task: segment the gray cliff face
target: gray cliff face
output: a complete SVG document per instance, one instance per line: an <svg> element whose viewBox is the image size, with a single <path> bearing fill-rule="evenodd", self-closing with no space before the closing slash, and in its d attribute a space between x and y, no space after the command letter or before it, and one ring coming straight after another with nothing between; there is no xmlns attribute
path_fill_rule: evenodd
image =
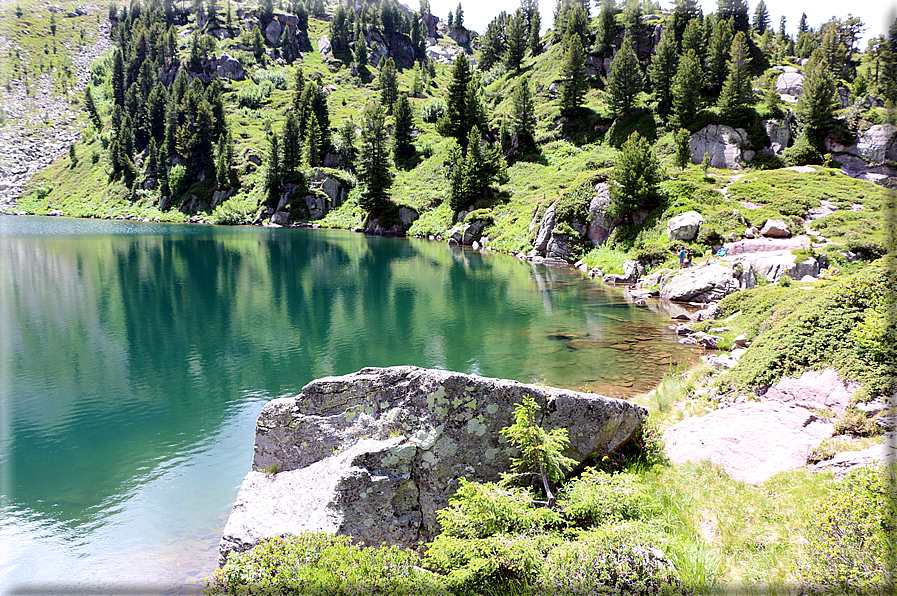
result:
<svg viewBox="0 0 897 596"><path fill-rule="evenodd" d="M596 395L438 370L410 367L366 368L352 375L319 379L307 385L299 396L274 400L266 404L258 419L252 471L246 476L221 539L219 563L223 564L230 553L247 550L266 537L293 534L306 530L351 535L364 544L377 545L384 542L410 548L430 539L439 531L435 513L446 506L461 476L473 481L494 481L509 469L510 459L517 452L498 431L513 423L513 409L527 393L542 405L543 427L568 429L570 444L567 455L581 462L591 455L611 452L629 440L648 413L637 404ZM265 473L274 465L277 474Z"/></svg>

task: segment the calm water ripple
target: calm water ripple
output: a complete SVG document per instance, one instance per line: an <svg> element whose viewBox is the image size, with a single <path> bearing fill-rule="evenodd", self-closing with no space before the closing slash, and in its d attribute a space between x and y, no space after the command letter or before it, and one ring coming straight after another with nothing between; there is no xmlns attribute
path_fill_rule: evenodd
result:
<svg viewBox="0 0 897 596"><path fill-rule="evenodd" d="M178 590L198 587L215 566L217 541L251 458L255 418L266 400L294 394L316 377L351 373L365 366L417 365L587 390L620 396L650 389L675 361L694 359L692 351L677 344L666 316L633 307L616 291L586 279L577 271L533 265L499 255L486 255L426 242L368 237L339 231L272 230L0 216L0 592L24 585L182 586Z"/></svg>

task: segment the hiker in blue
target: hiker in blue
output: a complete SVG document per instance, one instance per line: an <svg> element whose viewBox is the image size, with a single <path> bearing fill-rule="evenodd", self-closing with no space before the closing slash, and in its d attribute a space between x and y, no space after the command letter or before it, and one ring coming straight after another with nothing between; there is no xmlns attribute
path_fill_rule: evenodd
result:
<svg viewBox="0 0 897 596"><path fill-rule="evenodd" d="M679 253L679 267L682 268L686 267L686 259L688 255L688 250L683 246Z"/></svg>

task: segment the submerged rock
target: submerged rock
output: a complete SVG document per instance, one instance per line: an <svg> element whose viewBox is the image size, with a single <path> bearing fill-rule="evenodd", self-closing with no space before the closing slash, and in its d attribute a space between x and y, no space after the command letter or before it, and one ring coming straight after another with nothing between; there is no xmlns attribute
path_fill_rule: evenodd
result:
<svg viewBox="0 0 897 596"><path fill-rule="evenodd" d="M567 428L571 442L565 454L580 462L595 454L609 453L629 441L648 413L637 404L598 395L416 367L367 368L351 375L315 380L296 397L276 399L266 404L258 418L252 471L246 476L221 539L219 563L223 564L230 553L247 550L265 538L308 530L350 535L370 546L383 542L412 548L438 533L436 511L446 506L461 477L474 481L494 481L509 469L510 459L516 453L499 431L513 423L513 407L529 394L542 405L541 424L546 428Z"/></svg>

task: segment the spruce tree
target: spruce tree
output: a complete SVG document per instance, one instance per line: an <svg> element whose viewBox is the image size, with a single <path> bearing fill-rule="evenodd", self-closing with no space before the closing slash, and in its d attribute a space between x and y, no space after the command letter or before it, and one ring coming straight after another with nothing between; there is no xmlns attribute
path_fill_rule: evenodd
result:
<svg viewBox="0 0 897 596"><path fill-rule="evenodd" d="M393 149L394 159L398 161L414 155L415 149L412 140L413 121L410 103L406 94L402 93L398 97L394 110Z"/></svg>
<svg viewBox="0 0 897 596"><path fill-rule="evenodd" d="M230 170L233 159L233 145L232 138L229 132L220 137L216 154L216 183L219 189L226 189L230 187Z"/></svg>
<svg viewBox="0 0 897 596"><path fill-rule="evenodd" d="M690 50L681 59L673 81L672 94L674 121L678 126L685 126L692 122L701 106L701 91L704 85L703 71L699 60L694 51Z"/></svg>
<svg viewBox="0 0 897 596"><path fill-rule="evenodd" d="M672 27L668 27L663 30L660 41L652 58L650 77L654 94L657 101L658 112L662 114L669 114L672 108L672 83L675 76L678 64L678 55L676 51L675 33Z"/></svg>
<svg viewBox="0 0 897 596"><path fill-rule="evenodd" d="M821 51L817 49L812 55L804 75L803 90L795 110L801 133L809 144L822 154L824 147L824 138L830 127L835 107L834 95L835 91L835 85L830 75Z"/></svg>
<svg viewBox="0 0 897 596"><path fill-rule="evenodd" d="M616 36L616 23L615 18L617 13L617 9L615 0L601 0L601 6L598 21L598 25L595 43L595 49L599 52L605 55L611 54L614 46L614 40Z"/></svg>
<svg viewBox="0 0 897 596"><path fill-rule="evenodd" d="M356 147L356 140L355 123L350 119L346 119L338 128L336 140L336 149L341 156L343 160L344 167L348 170L353 170L357 152Z"/></svg>
<svg viewBox="0 0 897 596"><path fill-rule="evenodd" d="M638 60L632 46L631 38L627 35L620 50L614 58L608 83L607 91L611 108L616 115L628 115L631 111L635 98L644 86L644 80Z"/></svg>
<svg viewBox="0 0 897 596"><path fill-rule="evenodd" d="M674 134L675 154L675 164L680 170L684 170L690 162L691 153L690 150L690 144L691 136L688 130L684 129L680 129Z"/></svg>
<svg viewBox="0 0 897 596"><path fill-rule="evenodd" d="M385 112L379 101L366 107L363 116L361 148L359 158L359 180L363 187L359 203L361 207L368 211L376 211L384 207L389 199L389 189L392 183L392 178L389 171L387 140L385 125Z"/></svg>
<svg viewBox="0 0 897 596"><path fill-rule="evenodd" d="M685 29L691 21L702 16L701 8L698 4L698 0L675 0L674 2L672 23L671 26L674 32L676 42L681 45L683 38Z"/></svg>
<svg viewBox="0 0 897 596"><path fill-rule="evenodd" d="M655 208L658 203L657 188L662 179L661 169L649 143L636 132L633 132L621 148L616 161L611 178L610 192L611 200L609 214L630 224L634 221L633 217L638 210Z"/></svg>
<svg viewBox="0 0 897 596"><path fill-rule="evenodd" d="M563 112L570 113L581 107L587 90L585 76L585 58L579 35L571 34L567 39L565 44L566 48L562 70L563 86L561 92L560 104Z"/></svg>
<svg viewBox="0 0 897 596"><path fill-rule="evenodd" d="M683 34L681 46L682 49L681 56L683 56L692 50L698 58L699 62L703 62L706 51L704 40L703 20L699 18L694 18L689 21L685 27Z"/></svg>
<svg viewBox="0 0 897 596"><path fill-rule="evenodd" d="M739 31L747 33L750 26L748 13L749 11L747 0L718 0L718 13L719 20L732 21L733 34Z"/></svg>
<svg viewBox="0 0 897 596"><path fill-rule="evenodd" d="M529 25L528 42L528 46L532 55L538 55L541 51L541 34L540 30L541 26L541 18L537 6L536 9L533 13Z"/></svg>
<svg viewBox="0 0 897 596"><path fill-rule="evenodd" d="M506 38L505 32L507 28L508 14L503 11L489 23L486 30L481 47L481 52L479 64L480 69L484 71L491 69L493 65L500 61L505 52Z"/></svg>
<svg viewBox="0 0 897 596"><path fill-rule="evenodd" d="M464 20L463 19L464 13L460 2L459 2L456 9L454 19L454 26L457 30L463 28L463 24Z"/></svg>
<svg viewBox="0 0 897 596"><path fill-rule="evenodd" d="M264 183L265 187L269 194L273 194L279 192L282 177L281 166L281 157L280 144L277 135L272 133L268 135L269 145L269 149L266 164Z"/></svg>
<svg viewBox="0 0 897 596"><path fill-rule="evenodd" d="M877 71L880 87L883 95L893 103L897 104L897 18L890 27L886 38L880 40L879 46L880 48L880 66Z"/></svg>
<svg viewBox="0 0 897 596"><path fill-rule="evenodd" d="M753 19L753 29L758 35L762 36L767 30L770 24L769 13L766 4L764 0L760 0L756 6Z"/></svg>
<svg viewBox="0 0 897 596"><path fill-rule="evenodd" d="M294 110L288 113L283 129L281 147L282 161L282 169L284 177L288 178L295 173L299 171L303 158L303 144L304 140L300 132L298 119Z"/></svg>
<svg viewBox="0 0 897 596"><path fill-rule="evenodd" d="M346 12L341 2L336 8L330 23L330 38L333 55L339 58L346 60L350 54L349 41L349 32Z"/></svg>
<svg viewBox="0 0 897 596"><path fill-rule="evenodd" d="M739 31L733 40L730 51L731 58L728 64L728 74L721 93L718 104L723 114L729 117L740 115L743 110L753 105L755 101L752 86L752 81L749 69L751 59L745 33Z"/></svg>
<svg viewBox="0 0 897 596"><path fill-rule="evenodd" d="M97 131L103 130L102 129L103 124L92 95L91 86L87 85L85 90L84 99L85 108L88 113L90 119Z"/></svg>
<svg viewBox="0 0 897 596"><path fill-rule="evenodd" d="M452 78L448 85L446 101L446 112L439 122L438 127L441 134L455 138L460 145L466 142L469 132L477 117L475 113L476 106L472 105L469 89L473 80L470 65L465 54L461 53L455 61L452 70Z"/></svg>
<svg viewBox="0 0 897 596"><path fill-rule="evenodd" d="M379 84L381 92L381 103L385 106L387 113L391 113L398 96L398 87L397 72L395 67L395 63L392 57L387 57L380 69L379 78Z"/></svg>
<svg viewBox="0 0 897 596"><path fill-rule="evenodd" d="M125 107L125 82L124 63L121 49L115 48L113 59L112 78L113 100L114 105Z"/></svg>
<svg viewBox="0 0 897 596"><path fill-rule="evenodd" d="M519 72L521 67L526 49L526 42L522 11L519 8L511 17L506 33L506 37L504 59L504 63L507 69Z"/></svg>
<svg viewBox="0 0 897 596"><path fill-rule="evenodd" d="M521 151L535 148L535 132L537 121L533 96L530 84L528 79L524 79L516 87L512 96L512 111L513 132L517 137Z"/></svg>
<svg viewBox="0 0 897 596"><path fill-rule="evenodd" d="M360 75L365 76L368 72L368 51L365 39L362 34L355 43L354 58L355 65L357 70Z"/></svg>
<svg viewBox="0 0 897 596"><path fill-rule="evenodd" d="M710 91L714 93L719 92L725 79L728 60L733 38L732 31L727 20L720 19L714 25L707 62L707 84Z"/></svg>
<svg viewBox="0 0 897 596"><path fill-rule="evenodd" d="M304 152L305 161L309 167L320 167L322 162L322 131L315 114L311 114L306 127L305 149Z"/></svg>

